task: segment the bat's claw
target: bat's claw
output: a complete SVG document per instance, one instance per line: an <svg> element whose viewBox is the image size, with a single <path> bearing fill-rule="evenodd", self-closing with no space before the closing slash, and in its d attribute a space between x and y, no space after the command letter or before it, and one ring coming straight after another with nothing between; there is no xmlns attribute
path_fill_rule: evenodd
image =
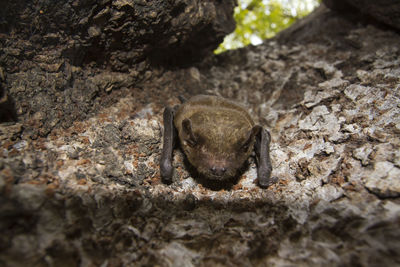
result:
<svg viewBox="0 0 400 267"><path fill-rule="evenodd" d="M172 162L165 161L160 164L160 172L162 180L164 183L168 184L172 183L173 171L173 167L171 163Z"/></svg>
<svg viewBox="0 0 400 267"><path fill-rule="evenodd" d="M266 188L273 184L277 182L278 179L275 177L271 177L272 168L264 168L260 167L258 171L258 182L260 187L265 188Z"/></svg>

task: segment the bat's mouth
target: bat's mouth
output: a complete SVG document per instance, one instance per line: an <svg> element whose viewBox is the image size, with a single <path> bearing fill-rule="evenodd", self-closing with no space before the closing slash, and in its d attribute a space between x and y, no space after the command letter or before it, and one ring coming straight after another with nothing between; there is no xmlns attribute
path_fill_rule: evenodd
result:
<svg viewBox="0 0 400 267"><path fill-rule="evenodd" d="M218 169L210 168L209 170L203 173L208 179L215 180L226 180L231 178L235 175L230 171L229 171L226 169Z"/></svg>
<svg viewBox="0 0 400 267"><path fill-rule="evenodd" d="M232 178L232 176L225 176L227 175L220 176L211 174L207 174L207 178L211 180L216 180L220 181L225 180Z"/></svg>
<svg viewBox="0 0 400 267"><path fill-rule="evenodd" d="M230 160L223 157L218 157L214 155L204 154L201 159L194 163L198 164L192 164L203 177L212 180L221 181L230 179L236 175L237 170Z"/></svg>

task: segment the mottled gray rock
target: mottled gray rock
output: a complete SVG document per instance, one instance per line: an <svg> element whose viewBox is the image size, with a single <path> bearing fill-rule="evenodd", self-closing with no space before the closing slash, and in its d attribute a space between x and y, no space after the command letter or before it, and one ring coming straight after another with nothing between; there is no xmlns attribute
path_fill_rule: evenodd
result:
<svg viewBox="0 0 400 267"><path fill-rule="evenodd" d="M363 179L366 188L380 197L384 198L391 197L400 197L400 168L394 166L391 162L386 161L384 162L376 162L374 167L374 171L368 176Z"/></svg>

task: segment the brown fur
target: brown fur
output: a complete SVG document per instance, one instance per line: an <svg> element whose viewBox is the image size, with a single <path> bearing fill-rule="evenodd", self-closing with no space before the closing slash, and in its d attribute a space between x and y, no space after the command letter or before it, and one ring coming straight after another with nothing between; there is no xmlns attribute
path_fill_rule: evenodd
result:
<svg viewBox="0 0 400 267"><path fill-rule="evenodd" d="M220 97L214 96L199 95L192 98L180 106L175 113L174 124L177 130L182 147L189 161L198 171L209 179L222 180L235 176L244 163L248 158L253 150L255 136L262 127L256 126L247 111L241 106L235 103Z"/></svg>

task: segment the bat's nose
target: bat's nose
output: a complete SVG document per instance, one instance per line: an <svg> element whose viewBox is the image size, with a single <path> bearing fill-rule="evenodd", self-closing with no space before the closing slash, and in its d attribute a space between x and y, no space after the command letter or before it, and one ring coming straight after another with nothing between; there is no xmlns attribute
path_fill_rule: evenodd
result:
<svg viewBox="0 0 400 267"><path fill-rule="evenodd" d="M210 168L211 173L217 176L223 176L226 171L226 169L227 168L223 167L214 166Z"/></svg>

